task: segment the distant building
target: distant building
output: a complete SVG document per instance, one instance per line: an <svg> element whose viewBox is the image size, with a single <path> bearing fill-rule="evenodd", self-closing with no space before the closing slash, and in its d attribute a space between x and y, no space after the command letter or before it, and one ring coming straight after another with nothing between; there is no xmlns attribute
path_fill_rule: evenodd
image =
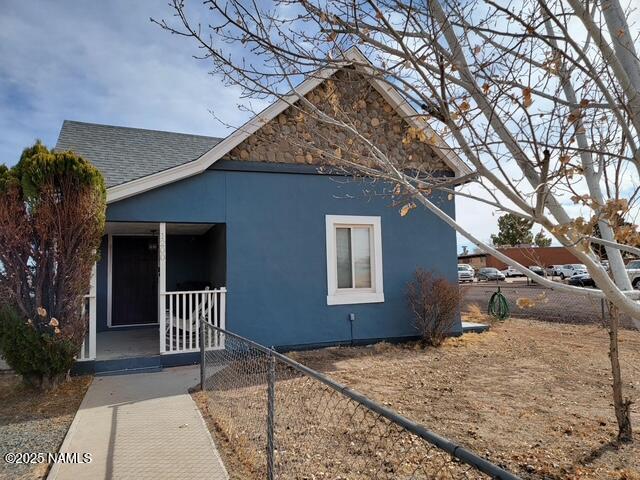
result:
<svg viewBox="0 0 640 480"><path fill-rule="evenodd" d="M462 254L458 256L458 264L466 264L471 265L474 269L478 269L487 266L487 254L483 253L473 253L471 254Z"/></svg>
<svg viewBox="0 0 640 480"><path fill-rule="evenodd" d="M561 265L575 263L581 263L576 257L564 247L541 247L521 246L519 247L511 247L499 248L500 252L525 266L531 266L535 265L545 267L552 265ZM470 265L476 269L484 267L494 267L500 270L504 269L508 266L503 262L490 255L483 253L472 253L474 254L458 255L458 263Z"/></svg>

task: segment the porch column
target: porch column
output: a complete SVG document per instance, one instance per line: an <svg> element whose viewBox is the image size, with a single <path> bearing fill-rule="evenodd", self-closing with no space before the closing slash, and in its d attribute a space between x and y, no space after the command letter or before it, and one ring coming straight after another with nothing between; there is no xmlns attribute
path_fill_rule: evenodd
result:
<svg viewBox="0 0 640 480"><path fill-rule="evenodd" d="M166 283L166 223L162 222L159 226L158 253L159 269L158 289L159 295L159 306L158 310L160 334L159 336L160 342L160 353L162 354L166 352L166 310L165 305Z"/></svg>
<svg viewBox="0 0 640 480"><path fill-rule="evenodd" d="M97 304L96 298L97 290L96 286L97 278L97 264L94 262L91 273L89 300L89 360L95 360L96 356L96 326L97 312L96 308Z"/></svg>

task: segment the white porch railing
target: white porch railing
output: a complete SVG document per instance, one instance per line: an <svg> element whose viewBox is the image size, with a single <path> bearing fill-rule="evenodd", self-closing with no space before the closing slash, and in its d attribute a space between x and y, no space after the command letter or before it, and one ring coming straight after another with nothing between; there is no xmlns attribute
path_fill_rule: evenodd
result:
<svg viewBox="0 0 640 480"><path fill-rule="evenodd" d="M87 325L87 332L77 357L77 361L82 361L95 360L96 352L96 331L95 327L96 323L96 295L84 295L82 301L82 317Z"/></svg>
<svg viewBox="0 0 640 480"><path fill-rule="evenodd" d="M219 328L225 328L226 287L221 289L210 290L179 292L166 292L162 294L160 304L164 313L160 319L160 331L161 353L169 354L199 351L200 347L200 322L205 321ZM208 335L204 340L205 348L210 350L224 348L224 339L207 329Z"/></svg>
<svg viewBox="0 0 640 480"><path fill-rule="evenodd" d="M97 318L96 301L96 264L94 264L91 275L89 293L82 298L82 317L87 326L87 332L76 360L81 361L95 360L96 356L96 322Z"/></svg>

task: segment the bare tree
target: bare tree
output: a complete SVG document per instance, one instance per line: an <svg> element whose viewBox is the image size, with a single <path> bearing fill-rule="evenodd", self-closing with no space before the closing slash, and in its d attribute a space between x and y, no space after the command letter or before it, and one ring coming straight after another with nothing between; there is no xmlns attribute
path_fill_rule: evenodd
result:
<svg viewBox="0 0 640 480"><path fill-rule="evenodd" d="M239 0L206 0L201 17L181 0L173 0L175 19L156 22L173 33L194 39L216 72L251 98L275 98L287 101L303 121L334 126L344 134L319 144L300 135L288 139L332 166L392 186L393 201L401 203L404 215L419 203L482 250L519 270L532 280L553 289L608 300L618 312L640 319L640 303L626 272L621 251L640 254L635 216L638 212L638 182L640 171L640 66L627 16L618 0L526 0L504 4L493 0L432 0L416 3L403 0L283 0L258 4ZM466 196L493 208L513 214L544 228L584 264L600 289L585 289L543 279L462 227L433 201L433 191ZM468 168L461 180L479 185L481 195L454 189L454 183L431 166L400 162L376 141L375 134L358 123L358 110L340 100L341 87L325 88L321 103L295 89L302 76L327 78L332 82L351 82L356 74L400 91L416 113L409 118L417 126L404 131L404 140L462 157ZM628 401L623 400L621 380L612 382L620 441L632 441ZM610 321L612 376L620 380L617 344L617 321ZM595 243L605 248L611 271L604 269L592 248ZM352 55L354 45L367 56ZM335 75L341 69L353 74ZM196 18L206 18L206 28Z"/></svg>

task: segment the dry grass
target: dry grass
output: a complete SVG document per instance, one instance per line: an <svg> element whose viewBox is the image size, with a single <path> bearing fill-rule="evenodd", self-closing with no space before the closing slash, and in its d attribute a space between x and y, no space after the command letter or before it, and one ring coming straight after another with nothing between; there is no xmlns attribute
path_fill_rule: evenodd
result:
<svg viewBox="0 0 640 480"><path fill-rule="evenodd" d="M230 480L235 480L258 479L263 472L255 466L259 462L263 462L261 456L257 458L253 449L247 449L242 442L238 443L234 435L227 431L223 424L217 421L214 409L215 408L206 393L200 392L192 392L192 396L201 411L209 429L215 440L216 446L220 454L229 475Z"/></svg>
<svg viewBox="0 0 640 480"><path fill-rule="evenodd" d="M277 368L275 394L275 446L274 465L277 478L282 480L315 479L347 479L351 480L388 479L415 479L448 480L463 478L471 480L489 479L468 466L454 462L450 456L329 387L280 363ZM193 396L204 414L211 432L216 438L224 462L233 479L262 479L267 477L266 437L266 384L248 383L241 380L239 388L213 388L206 393L197 393ZM236 363L227 367L242 376Z"/></svg>
<svg viewBox="0 0 640 480"><path fill-rule="evenodd" d="M640 479L640 435L631 446L615 446L616 425L611 399L610 377L606 332L597 327L554 324L523 320L510 320L495 324L490 332L448 339L440 349L417 350L409 344L378 352L373 348L326 349L300 354L300 360L311 367L328 372L331 376L450 438L527 478ZM635 402L632 408L632 420L636 429L640 428L638 405L640 399L640 332L624 331L621 335L621 355L625 393Z"/></svg>
<svg viewBox="0 0 640 480"><path fill-rule="evenodd" d="M467 306L467 311L464 313L466 321L478 323L490 323L494 318L488 315L484 311L480 309L479 304L473 303Z"/></svg>
<svg viewBox="0 0 640 480"><path fill-rule="evenodd" d="M522 320L510 320L495 324L490 332L448 339L440 348L416 349L416 344L392 345L384 343L371 347L325 349L293 354L296 360L321 371L437 432L468 447L479 454L525 478L552 479L640 479L640 435L632 445L615 445L616 425L612 405L606 333L598 327L565 325ZM380 451L370 451L365 442L358 444L358 452L341 440L351 438L357 428L346 422L320 432L309 405L329 404L316 390L293 383L289 386L297 391L296 402L289 401L287 410L279 410L280 423L287 425L289 453L304 461L309 478L336 478L336 472L347 478L362 478L351 470L359 456L380 455ZM625 392L633 401L632 422L639 429L640 374L640 332L624 331L621 335L621 354ZM327 471L326 453L341 464ZM231 440L225 461L238 455ZM245 398L254 396L259 390L244 392ZM255 436L259 446L263 438Z"/></svg>
<svg viewBox="0 0 640 480"><path fill-rule="evenodd" d="M68 381L62 384L55 390L48 392L37 391L23 384L17 375L3 373L0 377L0 420L5 421L21 421L38 418L48 418L75 413L92 379L92 376L83 376L73 377Z"/></svg>

